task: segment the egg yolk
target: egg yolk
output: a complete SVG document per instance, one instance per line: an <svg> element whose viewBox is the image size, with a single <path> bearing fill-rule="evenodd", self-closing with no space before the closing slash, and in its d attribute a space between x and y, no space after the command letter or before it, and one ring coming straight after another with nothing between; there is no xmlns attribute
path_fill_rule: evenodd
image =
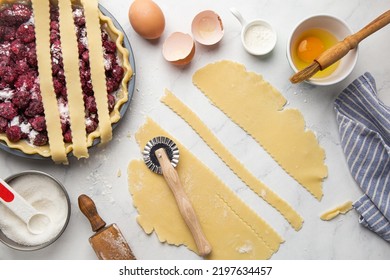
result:
<svg viewBox="0 0 390 280"><path fill-rule="evenodd" d="M311 36L305 38L299 43L298 48L297 54L300 59L305 62L310 63L316 58L325 50L325 45L319 38Z"/></svg>

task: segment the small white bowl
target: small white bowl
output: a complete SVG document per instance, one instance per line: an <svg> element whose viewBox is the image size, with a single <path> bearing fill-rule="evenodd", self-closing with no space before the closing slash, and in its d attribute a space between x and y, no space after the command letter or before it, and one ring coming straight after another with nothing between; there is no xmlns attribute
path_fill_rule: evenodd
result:
<svg viewBox="0 0 390 280"><path fill-rule="evenodd" d="M241 39L243 44L245 48L250 54L260 56L265 55L271 52L274 48L276 44L277 38L276 33L274 29L267 21L260 19L255 19L245 25L242 31L241 35Z"/></svg>
<svg viewBox="0 0 390 280"><path fill-rule="evenodd" d="M249 53L256 56L262 56L267 54L271 52L274 48L276 44L277 40L277 35L275 30L270 23L262 19L255 19L247 22L235 7L230 8L231 13L235 16L242 26L241 35L241 40L245 50Z"/></svg>
<svg viewBox="0 0 390 280"><path fill-rule="evenodd" d="M338 41L342 41L344 38L353 33L349 26L342 20L336 17L329 15L314 15L303 20L299 23L296 26L292 31L287 43L287 58L291 67L296 74L299 71L292 60L292 54L295 41L301 34L307 30L317 28L326 30L335 36ZM358 56L358 48L350 50L348 54L342 58L336 70L328 76L323 78L310 78L305 82L315 85L320 85L322 86L335 84L345 79L353 70L356 64Z"/></svg>

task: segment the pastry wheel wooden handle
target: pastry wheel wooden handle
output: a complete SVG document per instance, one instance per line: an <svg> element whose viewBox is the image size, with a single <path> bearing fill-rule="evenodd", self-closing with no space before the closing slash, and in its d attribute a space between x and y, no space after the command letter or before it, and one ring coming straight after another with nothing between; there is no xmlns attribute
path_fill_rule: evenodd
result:
<svg viewBox="0 0 390 280"><path fill-rule="evenodd" d="M161 149L156 150L155 154L160 164L162 171L164 177L166 181L174 195L179 209L182 216L191 232L197 247L199 255L203 256L208 255L211 251L211 247L203 232L200 224L192 205L183 188L181 183L177 172L173 166L172 166L164 148L159 148Z"/></svg>
<svg viewBox="0 0 390 280"><path fill-rule="evenodd" d="M350 50L356 48L361 41L367 37L380 29L390 23L390 10L388 10L372 21L363 28L356 33L351 35L347 37L342 41L338 43L321 54L316 60L320 66L321 70L323 70L337 61L347 54Z"/></svg>

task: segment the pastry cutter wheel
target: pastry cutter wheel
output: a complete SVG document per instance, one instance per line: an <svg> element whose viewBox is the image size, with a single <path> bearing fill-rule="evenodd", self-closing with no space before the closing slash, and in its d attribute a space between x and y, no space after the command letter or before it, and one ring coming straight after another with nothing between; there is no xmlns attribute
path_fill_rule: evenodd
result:
<svg viewBox="0 0 390 280"><path fill-rule="evenodd" d="M174 196L181 214L185 222L190 230L196 244L200 256L208 255L211 251L211 247L203 232L198 219L190 201L183 188L176 170L175 169L178 163L179 157L179 150L176 144L169 138L162 136L158 136L149 141L144 148L143 155L144 160L148 168L152 171L158 174L163 175Z"/></svg>

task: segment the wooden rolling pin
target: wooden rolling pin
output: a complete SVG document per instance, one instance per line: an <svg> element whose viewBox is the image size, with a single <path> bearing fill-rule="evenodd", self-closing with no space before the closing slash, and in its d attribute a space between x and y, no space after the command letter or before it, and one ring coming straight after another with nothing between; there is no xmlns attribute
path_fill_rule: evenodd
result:
<svg viewBox="0 0 390 280"><path fill-rule="evenodd" d="M131 250L129 246L116 224L112 224L107 227L104 220L100 216L97 211L95 204L91 198L84 194L79 196L78 201L79 207L82 213L86 216L90 223L93 231L97 232L89 238L89 241L96 254L99 259L104 260L134 260L136 259Z"/></svg>

